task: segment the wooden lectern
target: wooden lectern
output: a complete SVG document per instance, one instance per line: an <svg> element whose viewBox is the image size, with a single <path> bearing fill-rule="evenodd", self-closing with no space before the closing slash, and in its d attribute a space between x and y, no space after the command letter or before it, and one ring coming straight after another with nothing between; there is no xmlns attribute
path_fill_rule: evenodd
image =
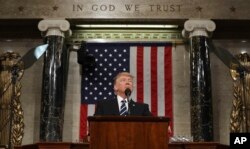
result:
<svg viewBox="0 0 250 149"><path fill-rule="evenodd" d="M89 124L90 142L90 149L168 149L168 132L169 118L163 117L144 117L132 116L126 117L122 116L95 116L93 117L88 117Z"/></svg>

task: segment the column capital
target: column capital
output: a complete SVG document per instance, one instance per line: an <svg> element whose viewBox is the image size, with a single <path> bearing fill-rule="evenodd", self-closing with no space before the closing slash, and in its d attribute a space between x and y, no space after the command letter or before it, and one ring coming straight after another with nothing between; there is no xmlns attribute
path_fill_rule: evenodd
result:
<svg viewBox="0 0 250 149"><path fill-rule="evenodd" d="M50 35L60 36L64 37L65 35L65 34L69 36L72 34L70 28L70 24L67 20L63 19L43 19L45 20L41 20L38 25L38 29L42 32L44 32L47 34L44 36L52 36Z"/></svg>
<svg viewBox="0 0 250 149"><path fill-rule="evenodd" d="M182 32L183 37L188 38L195 36L203 36L210 37L212 33L215 29L216 27L215 23L211 20L207 19L191 19L187 20L184 24L184 28Z"/></svg>

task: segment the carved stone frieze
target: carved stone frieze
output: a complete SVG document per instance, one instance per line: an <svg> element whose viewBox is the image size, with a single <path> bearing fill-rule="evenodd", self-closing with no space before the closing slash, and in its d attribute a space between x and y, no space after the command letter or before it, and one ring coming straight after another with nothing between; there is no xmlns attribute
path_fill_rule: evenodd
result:
<svg viewBox="0 0 250 149"><path fill-rule="evenodd" d="M101 0L52 0L48 1L32 0L0 0L0 16L5 19L8 18L15 19L24 18L71 18L82 19L103 18L112 19L116 18L133 19L147 18L156 19L185 19L190 18L213 19L249 19L250 17L249 9L250 5L250 1L242 0L233 1L229 0L208 0L210 1L204 0L147 0Z"/></svg>

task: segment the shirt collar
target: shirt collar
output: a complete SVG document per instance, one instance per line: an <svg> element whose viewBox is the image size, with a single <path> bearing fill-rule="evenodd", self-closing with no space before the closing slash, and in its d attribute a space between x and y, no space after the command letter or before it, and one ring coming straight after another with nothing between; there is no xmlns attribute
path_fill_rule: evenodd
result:
<svg viewBox="0 0 250 149"><path fill-rule="evenodd" d="M121 96L117 95L118 102L121 103L122 100L126 100L126 104L127 102L127 98L123 99Z"/></svg>

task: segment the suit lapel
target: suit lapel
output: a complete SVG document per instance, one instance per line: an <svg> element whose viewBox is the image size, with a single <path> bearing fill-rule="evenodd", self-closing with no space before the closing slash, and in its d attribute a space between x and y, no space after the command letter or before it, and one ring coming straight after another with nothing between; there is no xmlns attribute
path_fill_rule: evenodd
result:
<svg viewBox="0 0 250 149"><path fill-rule="evenodd" d="M118 104L117 97L115 97L114 100L111 101L113 101L111 107L113 110L114 115L120 115L119 108Z"/></svg>
<svg viewBox="0 0 250 149"><path fill-rule="evenodd" d="M134 101L131 99L129 103L130 113L130 115L134 115L135 113L135 106L136 106Z"/></svg>

